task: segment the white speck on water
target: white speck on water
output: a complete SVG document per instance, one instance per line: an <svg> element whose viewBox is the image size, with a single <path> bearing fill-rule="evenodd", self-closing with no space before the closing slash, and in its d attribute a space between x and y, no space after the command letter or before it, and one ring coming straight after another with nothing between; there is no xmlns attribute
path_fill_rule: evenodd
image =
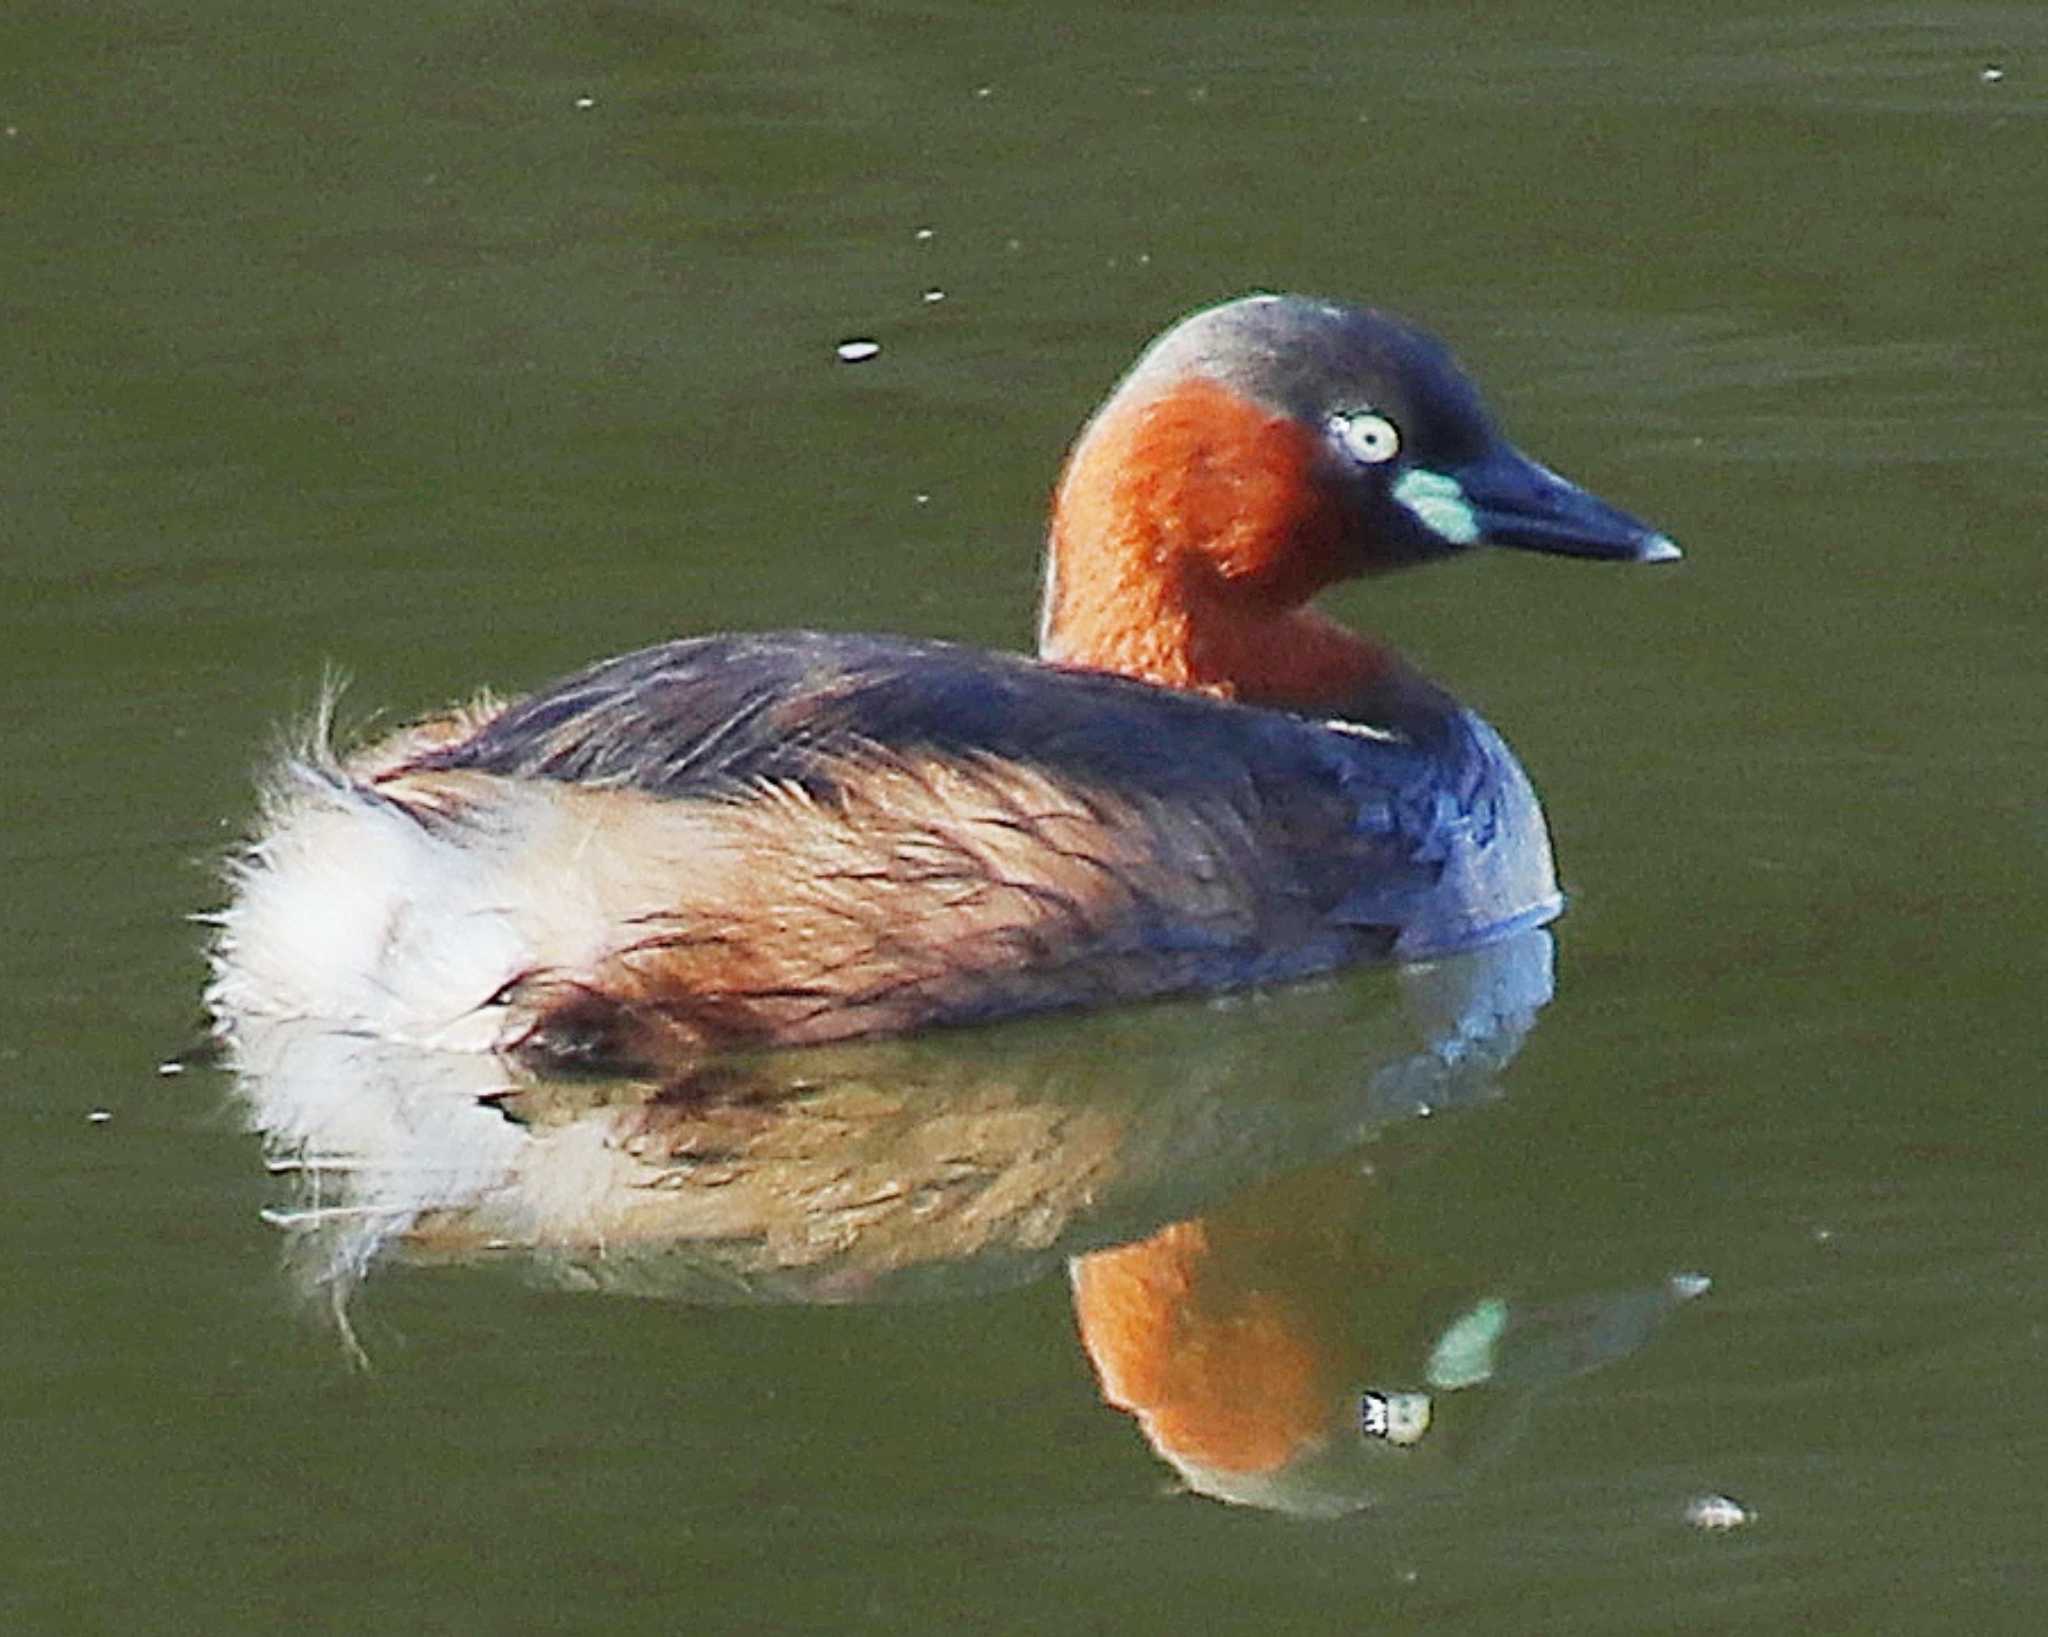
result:
<svg viewBox="0 0 2048 1637"><path fill-rule="evenodd" d="M858 363L870 360L879 355L882 349L879 343L871 339L853 338L840 342L835 349L838 360L847 363Z"/></svg>
<svg viewBox="0 0 2048 1637"><path fill-rule="evenodd" d="M187 1066L182 1062L174 1059L161 1062L156 1066L156 1073L161 1077L173 1077L183 1074Z"/></svg>
<svg viewBox="0 0 2048 1637"><path fill-rule="evenodd" d="M1707 1494L1692 1498L1685 1510L1685 1519L1692 1527L1704 1531L1728 1531L1744 1526L1753 1521L1754 1513L1733 1498L1723 1494Z"/></svg>
<svg viewBox="0 0 2048 1637"><path fill-rule="evenodd" d="M2005 70L1997 65L1987 65L1980 71L1979 78L1983 83L1992 84L2000 82L2005 78Z"/></svg>
<svg viewBox="0 0 2048 1637"><path fill-rule="evenodd" d="M925 290L922 295L923 302L929 305L943 302L946 298L946 292L942 289L934 287Z"/></svg>
<svg viewBox="0 0 2048 1637"><path fill-rule="evenodd" d="M1136 259L1139 265L1144 266L1150 265L1152 259L1149 252L1140 252Z"/></svg>
<svg viewBox="0 0 2048 1637"><path fill-rule="evenodd" d="M96 1108L88 1112L88 1122L94 1124L105 1124L110 1122L113 1117L111 1111L103 1108Z"/></svg>
<svg viewBox="0 0 2048 1637"><path fill-rule="evenodd" d="M577 97L574 101L574 106L580 110L587 110L595 107L596 99L592 96L585 95Z"/></svg>
<svg viewBox="0 0 2048 1637"><path fill-rule="evenodd" d="M913 237L918 242L930 242L934 236L934 230L928 226L916 228Z"/></svg>
<svg viewBox="0 0 2048 1637"><path fill-rule="evenodd" d="M929 493L921 491L914 494L914 501L916 505L923 506L929 504L931 497Z"/></svg>
<svg viewBox="0 0 2048 1637"><path fill-rule="evenodd" d="M1835 1236L1834 1229L1820 1225L1812 1231L1812 1238L1816 1244L1826 1244L1831 1242Z"/></svg>
<svg viewBox="0 0 2048 1637"><path fill-rule="evenodd" d="M993 88L991 85L983 85L976 88L974 94L977 99L986 99L991 97Z"/></svg>
<svg viewBox="0 0 2048 1637"><path fill-rule="evenodd" d="M1680 1272L1669 1276L1667 1287L1675 1298L1682 1301L1692 1300L1707 1293L1712 1288L1712 1279L1703 1273L1695 1272Z"/></svg>

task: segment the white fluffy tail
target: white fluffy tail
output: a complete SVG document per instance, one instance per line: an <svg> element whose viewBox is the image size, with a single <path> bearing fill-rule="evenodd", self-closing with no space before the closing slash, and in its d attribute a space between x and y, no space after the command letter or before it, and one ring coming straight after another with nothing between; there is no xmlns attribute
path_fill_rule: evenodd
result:
<svg viewBox="0 0 2048 1637"><path fill-rule="evenodd" d="M493 866L495 853L471 821L413 809L356 779L336 764L308 758L288 761L268 791L262 834L231 867L232 902L217 917L207 1001L221 1031L231 1035L238 1018L315 1019L389 1040L453 1050L485 1050L496 1044L500 1020L490 998L533 958Z"/></svg>

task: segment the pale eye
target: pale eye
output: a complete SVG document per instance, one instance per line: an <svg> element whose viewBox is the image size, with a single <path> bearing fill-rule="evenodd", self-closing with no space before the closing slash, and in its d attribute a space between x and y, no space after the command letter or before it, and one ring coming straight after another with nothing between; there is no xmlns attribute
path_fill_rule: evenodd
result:
<svg viewBox="0 0 2048 1637"><path fill-rule="evenodd" d="M1365 464L1379 464L1391 460L1399 452L1400 438L1398 428L1387 418L1371 411L1352 411L1333 415L1330 425L1333 436L1346 453Z"/></svg>

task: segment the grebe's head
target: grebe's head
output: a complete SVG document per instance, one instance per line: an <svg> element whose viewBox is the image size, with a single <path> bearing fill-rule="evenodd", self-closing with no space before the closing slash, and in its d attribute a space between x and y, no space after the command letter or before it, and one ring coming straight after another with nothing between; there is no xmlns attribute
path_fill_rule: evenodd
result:
<svg viewBox="0 0 2048 1637"><path fill-rule="evenodd" d="M1381 572L1484 544L1619 561L1665 561L1681 555L1669 537L1564 479L1514 448L1499 432L1478 392L1441 341L1413 325L1371 309L1291 295L1255 295L1195 313L1168 331L1139 360L1097 417L1102 422L1131 404L1161 406L1193 398L1219 417L1278 417L1269 442L1290 431L1303 464L1300 474L1328 510L1320 525L1340 531L1338 575ZM1231 442L1219 423L1219 443Z"/></svg>
<svg viewBox="0 0 2048 1637"><path fill-rule="evenodd" d="M1620 561L1664 561L1680 556L1671 539L1522 455L1500 435L1473 385L1436 338L1382 312L1298 296L1256 295L1193 314L1156 340L1093 417L1074 446L1055 494L1039 638L1042 657L1291 705L1335 698L1386 660L1354 637L1346 645L1301 610L1320 590L1343 579L1395 569L1485 544Z"/></svg>

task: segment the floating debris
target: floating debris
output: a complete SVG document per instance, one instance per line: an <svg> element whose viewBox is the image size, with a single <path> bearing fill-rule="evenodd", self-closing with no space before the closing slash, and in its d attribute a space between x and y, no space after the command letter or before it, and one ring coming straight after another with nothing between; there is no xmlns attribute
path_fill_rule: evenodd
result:
<svg viewBox="0 0 2048 1637"><path fill-rule="evenodd" d="M879 355L882 349L878 342L868 338L853 338L839 342L835 349L837 358L844 363L858 363L868 361Z"/></svg>
<svg viewBox="0 0 2048 1637"><path fill-rule="evenodd" d="M1694 1497L1685 1508L1685 1519L1692 1527L1704 1531L1728 1531L1744 1526L1753 1521L1754 1513L1735 1499L1723 1494L1708 1494Z"/></svg>
<svg viewBox="0 0 2048 1637"><path fill-rule="evenodd" d="M1712 1278L1704 1273L1689 1271L1672 1274L1667 1281L1667 1287L1673 1297L1681 1301L1694 1300L1712 1289Z"/></svg>

